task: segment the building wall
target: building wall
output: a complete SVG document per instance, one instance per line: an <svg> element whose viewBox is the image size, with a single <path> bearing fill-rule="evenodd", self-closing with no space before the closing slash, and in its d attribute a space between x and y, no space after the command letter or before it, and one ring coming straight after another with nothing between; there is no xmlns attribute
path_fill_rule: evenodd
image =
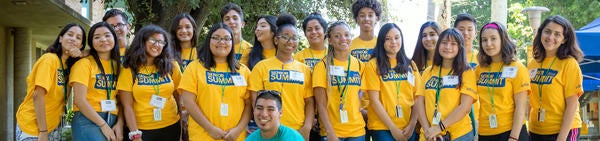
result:
<svg viewBox="0 0 600 141"><path fill-rule="evenodd" d="M75 11L76 11L80 14L82 14L82 9L81 11L82 7L81 0L65 0L65 5L66 5L70 7ZM97 0L91 0L94 1L99 1Z"/></svg>
<svg viewBox="0 0 600 141"><path fill-rule="evenodd" d="M92 24L102 21L102 17L103 17L105 12L104 9L105 5L103 1L97 0L96 0L91 3L91 8L90 13L91 11L91 16L90 20Z"/></svg>

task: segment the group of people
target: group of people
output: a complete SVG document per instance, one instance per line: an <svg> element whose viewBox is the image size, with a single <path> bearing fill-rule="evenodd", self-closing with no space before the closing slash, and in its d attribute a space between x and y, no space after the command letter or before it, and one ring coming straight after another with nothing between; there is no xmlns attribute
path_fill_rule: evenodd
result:
<svg viewBox="0 0 600 141"><path fill-rule="evenodd" d="M243 39L241 31L245 23L242 9L237 4L229 3L223 7L220 13L222 21L211 26L205 39L199 39L195 20L188 14L180 14L174 18L168 32L155 24L139 28L130 44L128 37L130 26L127 15L121 11L114 9L107 11L102 21L93 25L87 33L81 25L68 24L60 32L56 40L37 61L27 79L28 93L17 112L16 136L18 141L44 140L60 140L69 124L72 128L70 136L73 140L97 141L106 140L161 141L192 140L338 140L351 141L426 140L485 141L506 140L533 141L578 140L581 123L578 99L582 94L582 75L578 63L584 55L577 45L573 25L566 19L557 15L546 18L537 31L533 44L533 60L526 66L516 60L516 47L502 23L490 22L479 28L473 16L466 14L457 15L453 28L441 29L436 22L426 22L421 26L417 43L412 60L406 56L402 29L393 23L384 23L376 34L375 29L382 12L381 4L375 0L357 0L351 7L353 17L360 28L360 34L353 40L349 25L342 21L328 23L319 13L312 13L302 21L301 28L311 47L297 52L300 34L297 28L297 20L292 14L264 15L257 19L253 45ZM69 94L73 94L73 112L65 108ZM478 49L472 44L476 38L479 44Z"/></svg>

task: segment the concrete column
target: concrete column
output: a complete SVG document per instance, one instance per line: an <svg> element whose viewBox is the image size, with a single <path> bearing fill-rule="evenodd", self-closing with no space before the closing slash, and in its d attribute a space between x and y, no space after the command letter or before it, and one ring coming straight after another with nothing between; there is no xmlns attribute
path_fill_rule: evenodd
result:
<svg viewBox="0 0 600 141"><path fill-rule="evenodd" d="M437 11L438 7L437 4L433 1L435 0L428 0L428 4L427 17L427 21L436 21L437 14L436 14L438 10Z"/></svg>
<svg viewBox="0 0 600 141"><path fill-rule="evenodd" d="M7 101L8 110L12 110L7 112L7 119L14 122L15 113L19 105L23 100L27 93L27 87L26 78L32 68L35 56L35 49L32 42L32 33L31 29L27 28L15 28L14 33L14 69L14 79L13 81L14 95L8 97L14 100L12 101ZM15 124L13 123L11 126Z"/></svg>
<svg viewBox="0 0 600 141"><path fill-rule="evenodd" d="M492 2L491 7L492 5L491 14L491 21L495 21L504 24L502 25L507 25L507 14L508 10L507 5L507 0L492 0Z"/></svg>

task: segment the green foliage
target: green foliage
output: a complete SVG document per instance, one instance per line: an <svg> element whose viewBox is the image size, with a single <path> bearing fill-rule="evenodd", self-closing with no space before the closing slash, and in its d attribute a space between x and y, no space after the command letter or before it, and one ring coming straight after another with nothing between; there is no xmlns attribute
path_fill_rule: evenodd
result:
<svg viewBox="0 0 600 141"><path fill-rule="evenodd" d="M533 30L528 24L528 19L525 14L520 13L525 8L519 3L511 3L508 9L509 13L508 14L507 24L508 32L513 41L517 46L517 53L519 61L525 64L527 61L527 47L531 46L533 39L534 35Z"/></svg>
<svg viewBox="0 0 600 141"><path fill-rule="evenodd" d="M600 8L600 1L596 0L550 0L552 1L544 0L527 0L525 7L532 6L543 6L549 8L550 12L542 15L542 20L547 17L551 15L560 15L568 19L572 23L576 30L586 25L590 22L599 17L600 17L600 12L596 11Z"/></svg>

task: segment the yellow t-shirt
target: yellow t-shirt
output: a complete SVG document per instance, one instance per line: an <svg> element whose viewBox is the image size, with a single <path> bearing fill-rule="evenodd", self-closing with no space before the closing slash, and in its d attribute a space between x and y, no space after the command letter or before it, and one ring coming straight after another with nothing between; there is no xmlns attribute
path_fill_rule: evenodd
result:
<svg viewBox="0 0 600 141"><path fill-rule="evenodd" d="M244 56L248 56L249 53L251 48L252 48L252 44L244 40L242 40L242 41L236 44L234 44L235 58L236 60L240 61L243 55Z"/></svg>
<svg viewBox="0 0 600 141"><path fill-rule="evenodd" d="M197 52L195 47L191 48L182 48L181 53L181 61L182 59L181 69L182 67L184 71L188 64L194 60L197 60Z"/></svg>
<svg viewBox="0 0 600 141"><path fill-rule="evenodd" d="M366 65L366 70L363 78L366 84L366 90L370 90L379 91L379 99L385 111L390 119L394 122L396 126L402 129L406 128L410 121L412 107L414 104L414 100L417 93L423 93L422 85L421 75L417 69L411 69L411 74L406 73L402 74L396 72L391 69L386 75L380 75L379 72L376 59L371 59ZM367 114L368 118L368 126L369 130L390 130L379 117L371 106L369 106ZM396 106L400 106L402 110L402 117L398 117L396 114ZM397 61L396 59L390 59L391 68L396 67ZM408 80L409 75L412 75L413 84ZM410 63L414 66L414 63Z"/></svg>
<svg viewBox="0 0 600 141"><path fill-rule="evenodd" d="M306 64L307 65L311 68L315 68L314 67L321 59L325 57L327 53L327 49L326 48L322 50L315 50L311 48L307 48L295 54L294 59L301 62Z"/></svg>
<svg viewBox="0 0 600 141"><path fill-rule="evenodd" d="M440 121L442 121L453 111L459 106L461 100L461 96L465 95L467 96L471 96L475 103L478 99L476 87L476 80L474 71L470 69L463 72L461 78L462 76L461 84L460 88L456 88L458 85L446 85L440 86L440 94L438 110L442 116ZM429 122L432 122L435 108L436 94L436 90L439 82L441 84L442 78L449 75L450 69L446 68L441 69L441 78L438 76L440 68L440 66L436 66L434 65L423 72L423 79L428 81L423 81L424 85L424 93L417 93L417 95L424 96L425 100L425 106L427 118ZM451 133L453 139L460 137L468 133L473 130L470 119L468 113L459 121L450 127L446 126L446 130Z"/></svg>
<svg viewBox="0 0 600 141"><path fill-rule="evenodd" d="M474 48L472 51L466 54L467 60L469 64L470 67L474 69L478 64L478 58L477 60L478 53Z"/></svg>
<svg viewBox="0 0 600 141"><path fill-rule="evenodd" d="M352 43L350 47L351 53L351 55L355 57L363 62L368 62L371 57L371 56L373 53L373 49L375 46L377 41L377 37L376 37L369 41L365 41L357 37L356 38L352 40Z"/></svg>
<svg viewBox="0 0 600 141"><path fill-rule="evenodd" d="M524 91L528 94L530 90L530 82L527 68L519 62L515 61L508 65L504 65L503 62L495 62L485 68L480 65L476 67L475 71L477 78L477 88L481 107L479 113L479 134L488 136L500 134L512 130L513 120L515 109L515 104L514 95ZM496 114L497 128L490 128L490 123L489 118L492 113ZM503 78L501 77L503 72L509 73L511 68L516 72L514 76ZM495 112L492 112L492 103L491 94L493 91L494 109ZM526 121L516 121L523 123Z"/></svg>
<svg viewBox="0 0 600 141"><path fill-rule="evenodd" d="M312 88L320 87L326 89L327 105L326 109L329 117L329 121L334 129L336 135L341 138L354 137L365 135L365 123L359 108L360 103L358 94L365 84L361 82L361 74L363 74L364 66L359 60L351 56L349 61L344 61L344 62L334 59L333 64L330 68L336 67L343 68L345 76L334 76L331 71L327 71L325 64L319 60L314 69ZM341 102L341 91L345 89L343 101L345 101L342 108L347 111L347 118L348 122L342 124L340 108ZM327 134L324 124L320 124L321 131L320 136L326 136ZM348 66L350 70L348 73Z"/></svg>
<svg viewBox="0 0 600 141"><path fill-rule="evenodd" d="M237 76L241 75L247 81L249 77L250 73L249 69L243 65L241 65L237 73L230 73L229 69L226 63L216 64L216 68L207 69L198 61L193 61L188 65L188 69L184 73L179 86L178 89L180 93L184 90L190 92L196 96L195 102L210 123L219 128L225 130L229 130L237 126L242 117L242 115L245 105L245 100L249 98L250 96L247 90L247 86L235 86L231 76L233 75ZM212 140L208 132L194 120L190 114L188 129L191 141L198 140ZM220 111L220 107L223 103L228 105L227 109L228 113L227 116L221 116ZM245 137L245 132L243 132L237 139L237 141L243 141Z"/></svg>
<svg viewBox="0 0 600 141"><path fill-rule="evenodd" d="M159 78L158 70L154 65L141 67L134 82L130 68L124 68L120 73L117 84L117 90L122 91L132 92L133 100L133 105L132 105L136 118L138 128L144 130L149 130L162 128L176 123L179 119L176 101L175 100L173 94L179 83L181 76L178 63L173 62L172 74L168 74ZM154 121L154 114L153 110L155 107L150 104L151 97L156 94L155 87L157 83L159 91L158 95L167 99L164 108L161 110L162 114L162 121Z"/></svg>
<svg viewBox="0 0 600 141"><path fill-rule="evenodd" d="M275 56L276 54L276 49L274 48L272 49L263 49L263 50L262 54L263 52L264 59L267 59ZM249 66L249 53L251 52L252 48L248 48L246 52L245 50L245 54L242 57L240 61L243 64L247 66Z"/></svg>
<svg viewBox="0 0 600 141"><path fill-rule="evenodd" d="M67 66L65 62L67 60L61 60L55 53L45 53L37 60L26 80L27 84L27 94L17 111L16 116L17 123L22 131L28 134L37 136L39 131L37 123L33 98L35 87L38 86L44 88L47 92L45 96L45 110L47 128L48 132L51 132L58 127L62 115L65 107L64 99L65 95L63 92L66 81L66 74L65 70L61 68L61 62L63 63L63 67L66 68Z"/></svg>
<svg viewBox="0 0 600 141"><path fill-rule="evenodd" d="M122 65L125 60L125 56L126 48L124 47L120 47L119 49L120 55L120 59Z"/></svg>
<svg viewBox="0 0 600 141"><path fill-rule="evenodd" d="M111 68L111 61L107 60L101 60L102 66L104 70L105 74L104 76L96 63L96 62L92 56L88 56L82 59L81 59L74 64L71 70L72 70L69 77L69 86L76 82L83 85L87 87L86 101L89 103L96 112L103 112L101 106L101 100L114 100L114 102L117 102L116 95L117 95L116 86L117 84L115 75L118 64L113 64ZM111 111L111 114L118 115L118 107L116 111ZM108 93L110 87L110 99L107 99ZM79 111L78 107L74 106L74 111ZM107 80L109 81L107 84Z"/></svg>
<svg viewBox="0 0 600 141"><path fill-rule="evenodd" d="M531 85L532 93L530 96L530 105L531 109L529 119L529 128L531 132L544 135L553 134L557 134L560 130L566 106L566 99L571 96L575 96L579 97L583 94L582 81L582 73L576 60L571 57L565 59L561 59L554 57L548 57L543 60L543 62L532 61L528 67L530 71L536 70L536 74L531 76ZM582 123L579 111L579 105L578 103L573 123L572 123L571 128L581 128ZM542 123L538 121L538 112L541 107L545 109L545 119ZM541 84L542 102L540 105L540 88L539 90Z"/></svg>
<svg viewBox="0 0 600 141"><path fill-rule="evenodd" d="M311 71L309 67L304 64L297 61L285 64L275 57L266 59L258 63L254 68L250 76L249 86L249 90L257 92L260 90L275 90L280 92L283 106L282 110L283 114L281 118L281 124L297 130L304 124L305 116L305 98L310 98L313 96L311 84ZM308 117L312 118L313 116Z"/></svg>

